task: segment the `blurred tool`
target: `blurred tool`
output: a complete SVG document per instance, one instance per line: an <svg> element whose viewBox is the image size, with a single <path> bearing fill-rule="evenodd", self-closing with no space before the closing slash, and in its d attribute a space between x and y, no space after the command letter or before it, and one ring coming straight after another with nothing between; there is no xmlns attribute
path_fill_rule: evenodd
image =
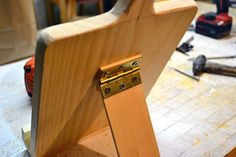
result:
<svg viewBox="0 0 236 157"><path fill-rule="evenodd" d="M223 75L236 77L236 67L226 65L222 64L215 63L207 61L207 59L204 55L200 55L195 59L193 63L193 67L192 70L194 75L197 76L204 72L209 73L218 74Z"/></svg>
<svg viewBox="0 0 236 157"><path fill-rule="evenodd" d="M229 0L230 6L234 8L236 8L236 0Z"/></svg>
<svg viewBox="0 0 236 157"><path fill-rule="evenodd" d="M217 7L217 13L210 12L202 15L197 19L196 26L196 32L210 37L218 39L225 36L229 35L231 31L232 25L232 17L228 15L229 7L229 0L215 0Z"/></svg>
<svg viewBox="0 0 236 157"><path fill-rule="evenodd" d="M227 56L223 56L211 57L207 57L207 60L213 60L226 59L231 59L236 58L236 55L231 55ZM194 61L196 59L194 58L189 58L188 60L190 61Z"/></svg>
<svg viewBox="0 0 236 157"><path fill-rule="evenodd" d="M35 57L32 57L29 61L28 60L24 66L24 70L25 72L24 77L26 90L29 96L32 97L33 89L33 83L34 75L35 61Z"/></svg>
<svg viewBox="0 0 236 157"><path fill-rule="evenodd" d="M171 68L174 70L179 73L184 75L196 81L200 81L200 78L196 76L193 75L191 71L189 72L185 72L181 70L175 68Z"/></svg>
<svg viewBox="0 0 236 157"><path fill-rule="evenodd" d="M195 31L195 24L191 24L188 28L188 31Z"/></svg>
<svg viewBox="0 0 236 157"><path fill-rule="evenodd" d="M194 48L194 46L190 44L194 39L193 35L192 37L183 43L178 47L177 46L176 50L184 54L185 55L190 56L186 53L190 51Z"/></svg>

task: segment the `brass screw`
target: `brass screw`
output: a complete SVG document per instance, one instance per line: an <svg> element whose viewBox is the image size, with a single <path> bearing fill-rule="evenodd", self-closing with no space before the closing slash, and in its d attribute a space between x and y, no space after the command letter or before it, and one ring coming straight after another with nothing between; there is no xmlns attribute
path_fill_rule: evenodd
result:
<svg viewBox="0 0 236 157"><path fill-rule="evenodd" d="M133 77L132 80L133 84L134 83L138 82L139 78L135 77Z"/></svg>
<svg viewBox="0 0 236 157"><path fill-rule="evenodd" d="M122 64L119 68L120 70L124 69L124 66Z"/></svg>
<svg viewBox="0 0 236 157"><path fill-rule="evenodd" d="M132 64L133 66L137 66L138 64L137 60L136 62L135 60Z"/></svg>
<svg viewBox="0 0 236 157"><path fill-rule="evenodd" d="M125 84L121 83L123 84L120 84L120 90L123 90L125 88Z"/></svg>
<svg viewBox="0 0 236 157"><path fill-rule="evenodd" d="M110 87L106 87L108 88L105 88L105 93L108 94L111 92L111 88Z"/></svg>
<svg viewBox="0 0 236 157"><path fill-rule="evenodd" d="M109 77L110 76L110 72L105 72L105 77Z"/></svg>

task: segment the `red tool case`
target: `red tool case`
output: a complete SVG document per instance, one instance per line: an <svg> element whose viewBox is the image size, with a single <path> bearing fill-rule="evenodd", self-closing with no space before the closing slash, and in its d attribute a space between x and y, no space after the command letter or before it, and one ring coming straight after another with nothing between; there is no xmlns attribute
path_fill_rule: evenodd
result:
<svg viewBox="0 0 236 157"><path fill-rule="evenodd" d="M27 92L30 97L32 97L33 91L33 81L34 75L35 61L35 57L32 57L29 61L28 60L24 66L25 75L24 80L25 78L25 85Z"/></svg>

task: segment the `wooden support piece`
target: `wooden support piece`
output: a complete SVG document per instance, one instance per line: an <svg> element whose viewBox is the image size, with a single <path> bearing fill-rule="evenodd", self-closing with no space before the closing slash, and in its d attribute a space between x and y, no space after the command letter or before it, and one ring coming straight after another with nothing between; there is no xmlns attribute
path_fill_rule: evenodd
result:
<svg viewBox="0 0 236 157"><path fill-rule="evenodd" d="M117 149L118 153L121 157L129 157L133 156L142 157L158 157L159 155L158 149L148 111L142 87L141 84L134 87L124 91L120 93L105 99L104 100L106 110Z"/></svg>
<svg viewBox="0 0 236 157"><path fill-rule="evenodd" d="M140 69L141 55L137 55L118 62L116 62L101 68L102 73L100 81L101 83L101 92L103 93L104 101L106 112L112 132L112 133L118 153L120 157L128 157L132 156L145 157L158 157L159 153L152 126L148 111L144 93L142 87L142 83L140 75Z"/></svg>

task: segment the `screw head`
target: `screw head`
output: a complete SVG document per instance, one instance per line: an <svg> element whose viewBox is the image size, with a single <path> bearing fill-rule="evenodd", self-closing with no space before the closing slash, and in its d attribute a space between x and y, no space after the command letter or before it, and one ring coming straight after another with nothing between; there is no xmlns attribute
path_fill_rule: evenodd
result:
<svg viewBox="0 0 236 157"><path fill-rule="evenodd" d="M133 66L137 66L138 64L137 60L136 62L135 60L132 64Z"/></svg>
<svg viewBox="0 0 236 157"><path fill-rule="evenodd" d="M125 84L121 83L123 84L120 84L120 90L123 90L125 88Z"/></svg>
<svg viewBox="0 0 236 157"><path fill-rule="evenodd" d="M105 75L105 77L109 77L110 76L110 72L106 72Z"/></svg>
<svg viewBox="0 0 236 157"><path fill-rule="evenodd" d="M108 88L104 88L106 89L104 90L106 94L109 94L111 92L111 88L110 87L106 87Z"/></svg>
<svg viewBox="0 0 236 157"><path fill-rule="evenodd" d="M124 66L122 64L119 68L120 70L124 69Z"/></svg>
<svg viewBox="0 0 236 157"><path fill-rule="evenodd" d="M135 77L133 77L132 80L133 84L134 83L138 82L139 78Z"/></svg>

